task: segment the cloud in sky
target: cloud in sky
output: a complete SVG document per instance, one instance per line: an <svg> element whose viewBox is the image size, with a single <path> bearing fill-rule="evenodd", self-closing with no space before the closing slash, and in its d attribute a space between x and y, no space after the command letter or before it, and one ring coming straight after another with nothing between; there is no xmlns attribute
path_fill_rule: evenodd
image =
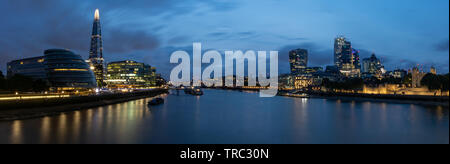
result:
<svg viewBox="0 0 450 164"><path fill-rule="evenodd" d="M449 50L449 40L447 40L449 39L445 40L435 45L435 50L444 52L448 52Z"/></svg>
<svg viewBox="0 0 450 164"><path fill-rule="evenodd" d="M310 66L332 64L333 54L333 40L336 35L343 34L350 38L355 47L367 53L363 56L374 52L384 59L388 68L393 68L406 59L418 64L433 63L443 72L448 72L449 1L402 0L392 1L385 0L373 1L347 0L340 1L324 0L287 0L283 1L267 0L250 0L246 1L230 0L187 0L183 1L173 0L102 0L90 1L68 0L42 0L36 1L14 0L2 0L0 4L0 66L1 71L5 69L6 62L10 60L41 55L44 50L50 48L69 48L87 58L89 49L93 15L96 8L101 9L101 15L106 61L112 61L129 59L147 63L157 67L163 72L169 72L171 68L167 66L172 48L190 46L195 42L202 42L205 49L232 50L280 50L280 58L286 62L288 49L304 48L310 50ZM285 70L285 66L280 64L280 70Z"/></svg>

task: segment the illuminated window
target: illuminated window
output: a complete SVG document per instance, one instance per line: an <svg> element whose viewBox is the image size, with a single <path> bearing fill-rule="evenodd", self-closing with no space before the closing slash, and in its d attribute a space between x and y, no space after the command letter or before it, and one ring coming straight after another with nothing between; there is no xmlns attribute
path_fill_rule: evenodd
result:
<svg viewBox="0 0 450 164"><path fill-rule="evenodd" d="M63 71L89 71L86 69L54 69L54 71L62 72Z"/></svg>

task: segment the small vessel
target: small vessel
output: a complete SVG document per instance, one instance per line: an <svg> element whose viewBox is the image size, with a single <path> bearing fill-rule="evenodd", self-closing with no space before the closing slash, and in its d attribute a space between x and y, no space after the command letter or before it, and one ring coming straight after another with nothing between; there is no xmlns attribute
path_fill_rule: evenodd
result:
<svg viewBox="0 0 450 164"><path fill-rule="evenodd" d="M204 94L202 90L198 88L197 89L193 89L191 92L192 95L200 96Z"/></svg>
<svg viewBox="0 0 450 164"><path fill-rule="evenodd" d="M164 99L160 98L156 98L154 99L149 102L148 101L148 105L153 106L159 105L164 103Z"/></svg>

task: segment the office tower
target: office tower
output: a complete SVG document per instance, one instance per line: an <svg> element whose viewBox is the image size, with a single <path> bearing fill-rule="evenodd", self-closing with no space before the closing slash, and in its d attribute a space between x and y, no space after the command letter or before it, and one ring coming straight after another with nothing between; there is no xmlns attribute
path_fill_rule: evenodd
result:
<svg viewBox="0 0 450 164"><path fill-rule="evenodd" d="M351 42L347 41L346 37L341 36L335 39L335 51L334 49L335 64L338 68L342 75L346 77L359 77L360 75L359 52L356 50L352 48Z"/></svg>
<svg viewBox="0 0 450 164"><path fill-rule="evenodd" d="M304 49L297 49L289 52L290 64L291 70L291 74L296 75L304 73L307 67L308 59L308 51Z"/></svg>
<svg viewBox="0 0 450 164"><path fill-rule="evenodd" d="M361 72L361 68L360 55L360 51L355 49L353 49L353 60L354 66L356 70L356 71L360 73Z"/></svg>
<svg viewBox="0 0 450 164"><path fill-rule="evenodd" d="M350 64L354 62L351 62L353 58L353 50L351 44L345 37L341 36L335 39L334 58L335 65L341 70L346 64Z"/></svg>
<svg viewBox="0 0 450 164"><path fill-rule="evenodd" d="M363 63L362 67L363 77L367 78L368 77L373 77L382 78L382 76L385 72L384 66L382 65L381 61L377 58L375 54L371 54L373 55L369 58L367 58L363 59Z"/></svg>
<svg viewBox="0 0 450 164"><path fill-rule="evenodd" d="M150 66L145 64L134 61L120 61L116 62L108 63L107 70L107 78L106 82L109 88L144 88L149 87L156 86L157 75L156 72L156 68Z"/></svg>

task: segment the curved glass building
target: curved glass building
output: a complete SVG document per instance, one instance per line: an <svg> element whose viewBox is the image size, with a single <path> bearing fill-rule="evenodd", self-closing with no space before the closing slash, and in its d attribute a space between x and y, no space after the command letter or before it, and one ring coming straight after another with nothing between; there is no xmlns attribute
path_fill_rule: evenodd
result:
<svg viewBox="0 0 450 164"><path fill-rule="evenodd" d="M44 63L47 74L47 78L51 86L60 90L74 90L88 88L94 88L97 86L96 83L95 76L91 70L89 65L81 58L81 56L77 55L72 52L66 50L56 49L53 49L44 51L45 57Z"/></svg>
<svg viewBox="0 0 450 164"><path fill-rule="evenodd" d="M89 65L84 61L80 55L75 54L71 51L60 49L51 49L45 51L43 57L38 57L19 60L13 61L8 64L8 76L10 77L19 74L31 77L35 79L42 79L48 82L53 91L68 91L83 90L92 89L97 87L95 76Z"/></svg>

